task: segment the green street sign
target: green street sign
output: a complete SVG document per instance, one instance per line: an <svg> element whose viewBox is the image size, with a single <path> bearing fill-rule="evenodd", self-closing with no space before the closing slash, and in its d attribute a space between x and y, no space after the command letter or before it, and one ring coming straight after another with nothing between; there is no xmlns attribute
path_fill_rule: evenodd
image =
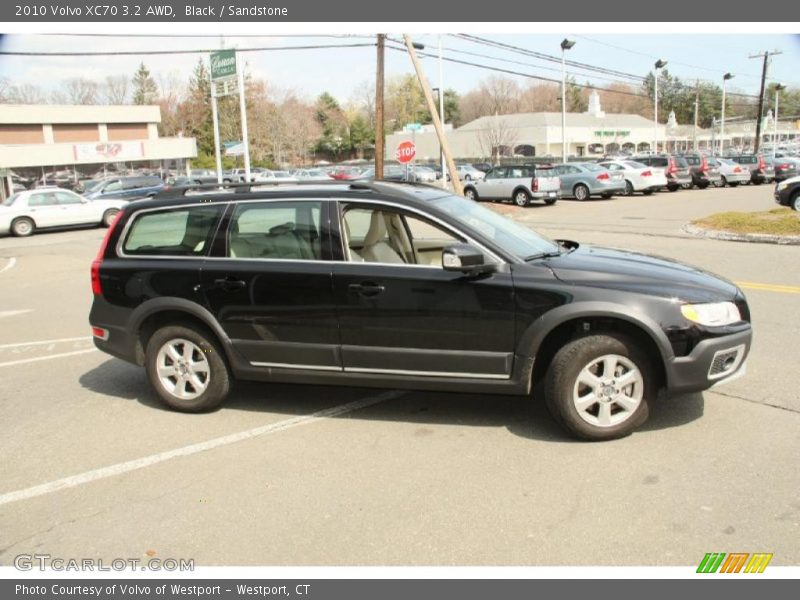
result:
<svg viewBox="0 0 800 600"><path fill-rule="evenodd" d="M210 69L212 81L218 81L236 77L236 57L235 50L231 49L227 49L211 53L210 58Z"/></svg>

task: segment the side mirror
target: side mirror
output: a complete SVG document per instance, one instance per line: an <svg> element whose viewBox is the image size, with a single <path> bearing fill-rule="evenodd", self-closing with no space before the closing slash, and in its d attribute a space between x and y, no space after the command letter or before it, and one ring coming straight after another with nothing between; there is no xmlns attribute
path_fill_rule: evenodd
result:
<svg viewBox="0 0 800 600"><path fill-rule="evenodd" d="M468 244L459 243L445 247L442 251L442 266L445 271L456 272L473 275L490 273L496 270L496 264L487 262L482 252L478 249Z"/></svg>

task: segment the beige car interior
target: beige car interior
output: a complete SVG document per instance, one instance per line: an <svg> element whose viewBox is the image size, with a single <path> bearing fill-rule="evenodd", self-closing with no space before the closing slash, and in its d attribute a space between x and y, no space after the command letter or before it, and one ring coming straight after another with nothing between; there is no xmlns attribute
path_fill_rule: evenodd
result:
<svg viewBox="0 0 800 600"><path fill-rule="evenodd" d="M356 209L346 212L343 218L346 241L345 246L348 253L348 260L352 262L368 262L390 264L420 264L441 266L441 251L445 246L459 241L451 235L425 222L390 211ZM365 213L369 213L369 224L364 234L362 243L351 233L358 230L359 223L363 231ZM420 237L411 238L409 230L415 235L415 231L420 232Z"/></svg>

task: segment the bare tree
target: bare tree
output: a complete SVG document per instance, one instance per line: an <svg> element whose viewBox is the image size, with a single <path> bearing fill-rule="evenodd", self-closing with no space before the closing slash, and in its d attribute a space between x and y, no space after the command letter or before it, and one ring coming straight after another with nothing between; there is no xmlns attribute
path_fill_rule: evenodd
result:
<svg viewBox="0 0 800 600"><path fill-rule="evenodd" d="M99 95L97 82L81 77L66 79L62 84L62 92L67 104L87 105L97 104Z"/></svg>
<svg viewBox="0 0 800 600"><path fill-rule="evenodd" d="M19 85L14 85L7 89L7 102L17 104L44 104L48 101L46 96L39 87L31 84L23 84Z"/></svg>
<svg viewBox="0 0 800 600"><path fill-rule="evenodd" d="M112 75L105 78L100 88L100 97L105 104L114 105L121 105L126 103L128 95L130 79L123 75Z"/></svg>
<svg viewBox="0 0 800 600"><path fill-rule="evenodd" d="M357 109L361 111L371 126L375 127L375 84L374 80L365 80L358 85L351 97L351 102Z"/></svg>
<svg viewBox="0 0 800 600"><path fill-rule="evenodd" d="M497 162L501 156L509 156L513 154L513 149L518 137L518 131L511 126L511 120L501 115L493 117L488 117L485 121L485 126L478 133L478 140L484 156L491 157L492 161Z"/></svg>
<svg viewBox="0 0 800 600"><path fill-rule="evenodd" d="M182 121L179 114L184 96L184 87L176 72L169 72L171 73L159 75L158 80L159 95L155 102L160 106L161 117L161 121L159 129L162 136L177 136L182 129Z"/></svg>
<svg viewBox="0 0 800 600"><path fill-rule="evenodd" d="M560 102L560 85L552 83L533 83L524 90L521 95L520 107L523 112L551 112L560 111L561 107Z"/></svg>

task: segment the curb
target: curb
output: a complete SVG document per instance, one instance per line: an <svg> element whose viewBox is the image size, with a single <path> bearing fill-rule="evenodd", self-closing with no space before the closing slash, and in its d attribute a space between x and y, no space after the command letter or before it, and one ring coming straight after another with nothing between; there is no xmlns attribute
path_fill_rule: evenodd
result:
<svg viewBox="0 0 800 600"><path fill-rule="evenodd" d="M737 233L721 230L715 230L702 228L691 224L682 226L682 230L691 235L702 238L729 241L756 243L764 243L782 245L800 245L800 236L783 236L771 234L761 234Z"/></svg>

